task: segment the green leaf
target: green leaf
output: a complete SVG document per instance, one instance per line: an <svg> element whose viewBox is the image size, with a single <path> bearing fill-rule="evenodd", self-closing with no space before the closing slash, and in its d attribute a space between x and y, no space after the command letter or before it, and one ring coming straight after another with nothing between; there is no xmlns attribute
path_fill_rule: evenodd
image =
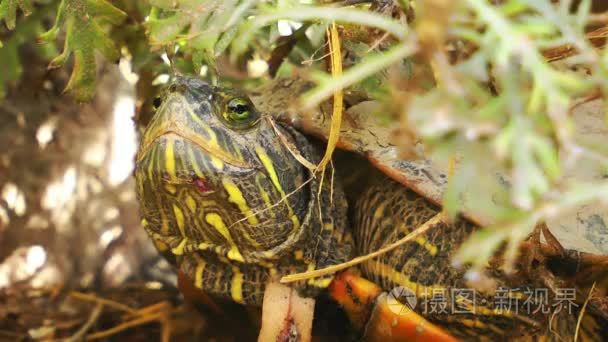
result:
<svg viewBox="0 0 608 342"><path fill-rule="evenodd" d="M508 231L505 229L498 229L495 227L489 227L478 231L473 234L462 244L453 261L455 264L460 265L471 263L475 267L482 267L492 256L498 248L508 236Z"/></svg>
<svg viewBox="0 0 608 342"><path fill-rule="evenodd" d="M154 46L173 46L177 40L183 39L187 40L186 49L192 51L195 68L199 70L201 65L205 63L211 66L215 64L213 59L227 49L236 35L237 25L244 21L243 17L247 15L247 11L254 5L255 1L241 1L235 0L223 1L211 0L201 1L181 0L172 2L156 0L153 4L160 6L153 9L146 25L150 42Z"/></svg>
<svg viewBox="0 0 608 342"><path fill-rule="evenodd" d="M6 25L9 30L13 30L15 28L16 20L16 14L17 8L21 9L25 16L31 15L33 8L30 0L0 0L0 21L4 20Z"/></svg>
<svg viewBox="0 0 608 342"><path fill-rule="evenodd" d="M372 75L402 60L416 52L417 47L413 44L413 39L399 44L384 52L380 53L371 54L364 59L358 64L346 70L341 76L334 78L326 77L324 82L323 78L318 78L319 86L307 92L303 96L303 104L304 108L311 108L330 97L337 89L343 89Z"/></svg>
<svg viewBox="0 0 608 342"><path fill-rule="evenodd" d="M17 82L20 78L23 71L23 67L19 57L19 50L22 45L30 43L44 30L42 24L49 12L53 12L56 8L56 4L51 3L50 5L44 6L37 9L37 11L20 22L18 26L6 41L4 45L0 44L0 61L2 61L3 72L0 72L0 100L5 96L5 86L10 83ZM35 45L36 51L41 58L48 58L50 52L57 52L53 49L47 49L43 46Z"/></svg>
<svg viewBox="0 0 608 342"><path fill-rule="evenodd" d="M512 160L513 164L513 202L520 207L525 209L529 209L533 206L538 195L547 191L549 187L548 179L536 162L533 152L533 147L531 142L533 135L527 122L520 118L515 118L515 129L517 133L517 139L513 140L511 147Z"/></svg>
<svg viewBox="0 0 608 342"><path fill-rule="evenodd" d="M575 24L577 28L584 29L586 25L591 9L592 0L582 0L579 5L577 9L575 20Z"/></svg>
<svg viewBox="0 0 608 342"><path fill-rule="evenodd" d="M400 22L385 15L369 11L359 9L315 6L297 6L274 9L271 8L261 11L260 15L256 16L250 21L241 26L238 34L233 45L233 55L240 55L245 52L248 47L248 43L252 40L255 32L262 27L273 24L282 19L298 21L334 21L344 23L357 24L367 27L374 27L383 30L404 42L408 36L408 27Z"/></svg>
<svg viewBox="0 0 608 342"><path fill-rule="evenodd" d="M157 19L150 19L146 24L151 45L166 45L175 41L177 37L185 28L188 24L188 22L184 21L180 15L176 14L165 18Z"/></svg>
<svg viewBox="0 0 608 342"><path fill-rule="evenodd" d="M19 60L18 49L19 43L15 41L10 40L3 45L0 49L0 59L4 65L3 68L5 68L5 72L0 73L0 99L5 98L5 84L8 82L18 80L22 72L22 66Z"/></svg>
<svg viewBox="0 0 608 342"><path fill-rule="evenodd" d="M530 137L531 148L533 149L543 168L547 175L552 179L557 179L561 173L558 156L557 152L548 139L540 136L535 135Z"/></svg>
<svg viewBox="0 0 608 342"><path fill-rule="evenodd" d="M501 11L503 15L508 16L512 16L525 12L528 8L522 1L516 0L511 0L507 2L498 7L500 11Z"/></svg>
<svg viewBox="0 0 608 342"><path fill-rule="evenodd" d="M120 53L101 25L105 23L116 25L125 20L126 14L104 0L62 0L58 10L54 26L38 38L43 42L49 42L56 39L62 27L66 33L65 44L62 53L53 59L49 65L49 69L63 66L73 52L74 56L74 65L70 79L65 90L70 91L78 100L83 101L89 100L94 94L96 82L96 63L94 54L97 50L108 59L114 61L120 57Z"/></svg>

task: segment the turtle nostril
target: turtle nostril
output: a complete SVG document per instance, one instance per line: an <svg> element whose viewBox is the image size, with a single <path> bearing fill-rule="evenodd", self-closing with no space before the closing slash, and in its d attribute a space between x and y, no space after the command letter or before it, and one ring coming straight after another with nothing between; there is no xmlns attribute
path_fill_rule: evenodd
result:
<svg viewBox="0 0 608 342"><path fill-rule="evenodd" d="M168 87L168 91L172 93L173 92L177 91L178 88L176 84L172 84Z"/></svg>

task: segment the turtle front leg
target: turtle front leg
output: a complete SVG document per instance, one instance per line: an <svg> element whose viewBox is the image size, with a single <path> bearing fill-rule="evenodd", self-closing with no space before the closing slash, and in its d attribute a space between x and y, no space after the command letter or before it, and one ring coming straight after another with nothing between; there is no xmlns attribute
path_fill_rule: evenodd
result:
<svg viewBox="0 0 608 342"><path fill-rule="evenodd" d="M353 324L362 334L365 341L431 341L448 342L457 341L457 339L435 325L429 322L406 305L399 301L395 293L386 293L376 284L347 271L335 277L329 288L329 295L343 307Z"/></svg>

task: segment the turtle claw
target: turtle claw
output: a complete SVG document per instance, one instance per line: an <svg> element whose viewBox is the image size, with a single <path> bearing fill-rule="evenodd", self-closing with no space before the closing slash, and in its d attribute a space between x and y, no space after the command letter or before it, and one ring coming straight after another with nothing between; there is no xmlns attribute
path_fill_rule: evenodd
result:
<svg viewBox="0 0 608 342"><path fill-rule="evenodd" d="M567 251L558 240L551 232L545 223L541 223L536 225L528 240L522 243L523 254L522 257L523 264L521 270L527 277L540 279L543 285L548 288L555 294L557 289L566 285L564 281L558 278L547 268L548 260L552 258L556 258L563 259L567 257ZM545 242L541 242L541 238L544 238Z"/></svg>
<svg viewBox="0 0 608 342"><path fill-rule="evenodd" d="M547 223L543 223L539 226L546 241L547 245L548 245L556 251L559 255L563 257L566 256L567 252L566 250L555 236L550 230L546 224Z"/></svg>
<svg viewBox="0 0 608 342"><path fill-rule="evenodd" d="M440 328L425 319L410 308L383 292L379 286L350 272L345 272L335 277L329 288L329 295L343 307L356 329L362 332L364 341L438 341L443 342L458 340Z"/></svg>
<svg viewBox="0 0 608 342"><path fill-rule="evenodd" d="M539 271L538 268L544 268L548 258L568 258L568 251L563 247L559 241L553 234L545 223L541 223L536 225L528 240L521 244L524 250L522 258L523 262L522 270L529 275L535 274ZM544 242L541 242L541 238L544 238Z"/></svg>
<svg viewBox="0 0 608 342"><path fill-rule="evenodd" d="M578 295L582 298L587 298L591 293L591 289L595 288L595 295L589 299L589 305L595 312L600 314L604 319L608 319L608 255L597 255L564 248L558 240L544 223L536 226L528 241L521 244L524 250L522 259L523 263L522 268L526 275L534 277L541 280L542 284L556 294L558 288L572 287L577 289ZM541 244L541 236L544 237L545 242Z"/></svg>
<svg viewBox="0 0 608 342"><path fill-rule="evenodd" d="M533 270L542 260L541 245L540 241L541 231L540 225L536 225L534 229L527 241L522 244L526 247L525 251L522 256L523 264L522 270L527 274L533 274Z"/></svg>

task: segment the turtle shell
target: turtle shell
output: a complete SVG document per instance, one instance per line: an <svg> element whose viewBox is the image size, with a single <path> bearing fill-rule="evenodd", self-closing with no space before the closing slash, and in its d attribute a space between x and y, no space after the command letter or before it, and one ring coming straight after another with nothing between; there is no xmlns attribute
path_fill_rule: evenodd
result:
<svg viewBox="0 0 608 342"><path fill-rule="evenodd" d="M355 152L364 156L375 167L390 177L436 204L440 205L447 186L447 164L431 158L424 150L422 144L416 143L414 149L418 157L406 159L400 157L399 147L393 143L395 131L392 126L387 126L378 116L369 114L382 109L377 101L363 101L348 108L344 114L337 146L342 149ZM300 78L278 78L253 91L250 95L258 109L294 126L306 133L325 140L329 135L331 116L331 108L327 108L322 105L312 110L302 111L297 108L299 95L312 88L315 84ZM560 213L546 222L549 229L566 249L595 254L608 255L608 209L599 205L584 205L569 213ZM604 141L608 135L608 130L603 123L603 104L601 100L582 103L574 108L572 114L575 124L575 135L584 136L586 141ZM509 177L499 171L489 170L496 184L494 188L504 193L487 192L480 198L476 195L474 200L466 191L458 194L464 209L462 214L470 220L482 226L494 225L490 216L475 209L475 203L481 201L499 207L494 199L507 194L509 185ZM575 173L566 174L565 177L580 180L595 181L607 178L606 169L596 165L581 165Z"/></svg>

